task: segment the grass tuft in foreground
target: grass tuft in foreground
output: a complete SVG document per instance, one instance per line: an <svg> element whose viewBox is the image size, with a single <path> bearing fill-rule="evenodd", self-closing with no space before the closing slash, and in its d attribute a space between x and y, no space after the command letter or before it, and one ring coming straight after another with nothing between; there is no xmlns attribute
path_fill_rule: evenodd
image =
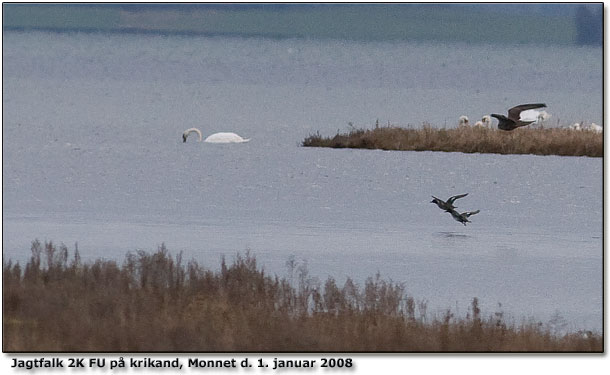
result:
<svg viewBox="0 0 610 375"><path fill-rule="evenodd" d="M310 135L301 143L304 147L356 148L410 151L436 151L476 153L519 154L603 157L603 134L587 131L576 131L560 128L522 128L511 131L505 131L479 127L464 127L448 129L431 127L425 124L422 128L414 129L396 127L392 126L382 127L377 126L373 129L354 129L344 134L337 133L334 137L323 137L319 134Z"/></svg>
<svg viewBox="0 0 610 375"><path fill-rule="evenodd" d="M439 318L430 318L426 311L426 303L407 296L403 285L384 281L379 276L368 278L361 288L349 279L341 286L331 277L323 283L308 277L306 268L289 261L292 276L287 279L269 275L257 266L256 259L247 252L245 256L237 255L230 266L223 260L219 271L206 270L193 261L184 263L181 256L171 257L163 245L154 253L139 251L128 253L122 265L106 259L82 264L77 250L70 257L67 247L33 241L31 258L24 268L11 262L3 264L3 351L143 351L147 352L188 351L401 351L563 351L602 352L604 339L598 334L588 332L561 334L554 332L552 326L539 323L524 323L517 325L505 321L501 312L485 317L481 312L475 297L466 318L457 318L449 309Z"/></svg>

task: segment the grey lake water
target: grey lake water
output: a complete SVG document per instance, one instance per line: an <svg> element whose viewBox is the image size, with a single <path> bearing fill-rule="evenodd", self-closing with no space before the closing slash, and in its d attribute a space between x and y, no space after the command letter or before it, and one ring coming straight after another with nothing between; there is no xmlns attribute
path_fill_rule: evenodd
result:
<svg viewBox="0 0 610 375"><path fill-rule="evenodd" d="M123 260L126 252L141 248L152 252L160 245L216 270L223 255L229 260L248 249L267 272L286 277L289 258L307 265L310 275L322 281L332 275L341 286L348 276L360 283L379 272L382 278L404 283L408 295L428 301L428 312L435 314L449 308L464 316L474 296L487 314L500 309L517 322L530 318L572 329L602 330L603 166L602 158L303 148L299 143L310 134L331 135L357 127L391 124L417 127L427 122L439 127L454 127L460 114L475 120L488 113L503 113L516 103L546 102L552 125L581 121L602 123L602 49L530 45L509 46L394 42L376 43L323 40L26 32L3 33L3 259L24 262L29 258L31 240L63 242L72 250L76 241L83 258ZM182 131L197 126L206 135L221 131L235 132L252 141L242 144L182 143ZM464 227L430 203L431 195L443 198L466 192L470 195L456 202L460 210L482 210Z"/></svg>

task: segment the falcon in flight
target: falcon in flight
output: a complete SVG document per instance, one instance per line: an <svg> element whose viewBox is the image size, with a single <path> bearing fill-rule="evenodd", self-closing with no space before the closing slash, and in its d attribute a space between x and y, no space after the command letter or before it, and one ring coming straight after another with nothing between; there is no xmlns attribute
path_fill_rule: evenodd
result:
<svg viewBox="0 0 610 375"><path fill-rule="evenodd" d="M498 129L509 131L513 130L519 127L526 126L536 121L525 121L521 120L520 116L521 112L532 109L543 108L547 105L543 103L539 103L535 104L524 104L516 106L508 110L508 117L503 115L495 114L491 114L491 116L499 120Z"/></svg>

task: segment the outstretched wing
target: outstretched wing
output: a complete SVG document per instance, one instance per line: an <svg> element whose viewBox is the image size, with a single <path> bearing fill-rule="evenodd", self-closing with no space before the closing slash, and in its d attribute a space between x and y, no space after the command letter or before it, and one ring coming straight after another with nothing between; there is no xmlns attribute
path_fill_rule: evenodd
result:
<svg viewBox="0 0 610 375"><path fill-rule="evenodd" d="M464 216L469 217L476 214L480 212L480 210L476 210L476 211L469 212L465 212L461 215L466 215Z"/></svg>
<svg viewBox="0 0 610 375"><path fill-rule="evenodd" d="M516 106L508 110L508 118L509 118L515 121L520 121L520 113L525 110L541 108L546 107L546 104L542 103L539 103L535 104L524 104Z"/></svg>
<svg viewBox="0 0 610 375"><path fill-rule="evenodd" d="M449 198L447 201L448 204L453 204L454 201L458 199L462 198L468 195L468 193L466 193L464 194L456 195Z"/></svg>

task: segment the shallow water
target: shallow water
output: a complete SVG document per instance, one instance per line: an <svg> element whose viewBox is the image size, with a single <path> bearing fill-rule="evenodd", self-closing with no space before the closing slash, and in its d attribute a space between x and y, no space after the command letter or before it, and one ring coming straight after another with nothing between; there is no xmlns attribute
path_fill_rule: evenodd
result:
<svg viewBox="0 0 610 375"><path fill-rule="evenodd" d="M77 245L84 259L107 258L122 260L127 251L139 249L155 250L163 241L173 254L179 251L209 267L219 268L220 259L250 249L264 269L282 276L287 274L286 261L292 257L307 264L310 274L323 280L332 275L341 283L349 276L360 283L376 273L406 285L408 294L428 301L432 313L449 307L464 315L472 297L478 297L484 311L494 312L498 304L515 319L531 317L545 321L558 311L574 329L602 329L602 158L320 149L299 147L301 141L316 130L327 136L348 129L347 122L370 127L377 118L382 123L419 126L424 120L439 126L454 126L461 113L475 118L522 102L546 101L553 120L601 122L601 49L523 46L516 47L292 40L8 32L4 34L3 133L3 257L26 262L33 238ZM204 132L233 131L253 141L238 146L182 142L182 130L195 126ZM481 210L465 228L429 202L432 195L443 198L466 191L470 195L456 202L460 210Z"/></svg>

